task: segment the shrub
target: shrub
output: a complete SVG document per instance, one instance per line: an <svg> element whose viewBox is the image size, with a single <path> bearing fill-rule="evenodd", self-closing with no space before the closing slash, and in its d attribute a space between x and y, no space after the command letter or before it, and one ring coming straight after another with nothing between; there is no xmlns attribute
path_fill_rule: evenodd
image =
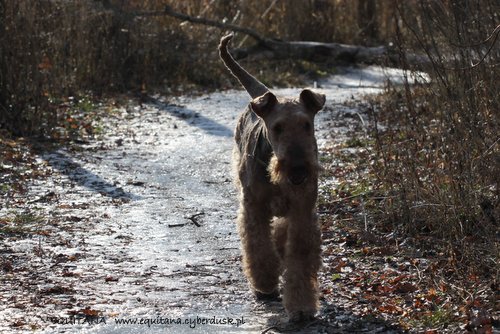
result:
<svg viewBox="0 0 500 334"><path fill-rule="evenodd" d="M500 121L500 95L498 89L500 50L497 46L500 31L498 10L492 1L442 3L422 1L416 9L399 6L398 37L398 46L404 59L406 50L424 52L431 61L431 84L421 83L412 88L407 81L403 90L390 90L383 106L381 116L388 127L385 131L376 133L378 158L377 165L379 185L386 196L380 217L390 222L400 231L414 236L433 235L432 242L441 242L451 248L456 259L467 259L472 271L483 265L494 270L498 257L498 225L500 217L499 183L500 175L499 145Z"/></svg>

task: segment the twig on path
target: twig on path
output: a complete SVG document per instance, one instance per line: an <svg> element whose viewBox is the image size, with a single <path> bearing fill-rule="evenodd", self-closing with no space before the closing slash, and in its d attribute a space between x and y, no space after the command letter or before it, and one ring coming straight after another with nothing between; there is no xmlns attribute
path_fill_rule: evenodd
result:
<svg viewBox="0 0 500 334"><path fill-rule="evenodd" d="M194 214L189 217L186 217L186 219L189 219L195 226L200 227L201 227L201 224L198 222L197 217L204 215L206 214L204 212L200 212L195 214ZM179 227L183 227L187 225L186 223L180 223L176 224L168 224L168 227L171 228Z"/></svg>
<svg viewBox="0 0 500 334"><path fill-rule="evenodd" d="M218 278L216 279L220 279L222 278L218 275L214 273L203 271L176 271L176 272L169 274L164 275L163 277L180 277L180 276L184 277L189 276L208 277L208 276Z"/></svg>
<svg viewBox="0 0 500 334"><path fill-rule="evenodd" d="M182 223L178 224L169 224L168 226L169 228L178 227L182 227L186 225L185 223Z"/></svg>
<svg viewBox="0 0 500 334"><path fill-rule="evenodd" d="M227 178L221 181L217 181L205 180L203 182L207 184L220 184L227 183L231 182L231 180Z"/></svg>
<svg viewBox="0 0 500 334"><path fill-rule="evenodd" d="M196 227L201 227L201 225L199 223L196 218L200 216L205 215L205 213L203 212L199 212L201 213L197 213L189 217L188 219L192 221L194 225L198 226Z"/></svg>

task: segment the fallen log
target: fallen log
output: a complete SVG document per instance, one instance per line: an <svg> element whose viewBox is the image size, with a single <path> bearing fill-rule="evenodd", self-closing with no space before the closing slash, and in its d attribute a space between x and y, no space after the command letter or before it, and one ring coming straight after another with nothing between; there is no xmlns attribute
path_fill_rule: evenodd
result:
<svg viewBox="0 0 500 334"><path fill-rule="evenodd" d="M239 60L250 56L262 58L282 60L287 59L297 59L315 62L331 62L353 64L362 63L366 64L389 65L395 66L400 65L403 60L401 54L394 48L384 46L368 47L357 45L349 45L337 43L326 43L307 41L286 41L268 38L263 36L251 29L235 25L199 17L195 17L174 11L170 6L165 6L164 14L178 19L183 21L215 27L245 34L255 39L256 45L246 48L240 48L232 49L231 53L235 59ZM428 58L424 56L409 54L405 54L404 61L412 65L416 65L422 67L429 64Z"/></svg>
<svg viewBox="0 0 500 334"><path fill-rule="evenodd" d="M300 59L315 62L319 62L332 61L348 63L380 63L384 61L388 51L386 47L382 46L376 47L367 47L334 43L328 43L301 41L291 41L269 40L269 39L248 48L233 49L232 52L237 60L250 56L260 56L266 58L271 58L280 60L285 59Z"/></svg>

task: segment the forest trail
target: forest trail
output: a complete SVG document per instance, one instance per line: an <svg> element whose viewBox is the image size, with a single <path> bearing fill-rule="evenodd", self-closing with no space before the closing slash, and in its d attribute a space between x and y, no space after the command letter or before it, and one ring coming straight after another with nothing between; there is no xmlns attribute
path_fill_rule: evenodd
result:
<svg viewBox="0 0 500 334"><path fill-rule="evenodd" d="M286 325L286 316L280 303L265 304L256 302L250 292L241 270L239 240L234 222L237 208L236 194L231 179L231 156L233 130L237 117L250 99L245 92L232 90L194 97L185 96L169 101L157 97L141 105L131 105L116 112L106 122L108 129L101 140L85 144L78 150L60 149L42 154L36 159L52 171L52 177L34 183L28 191L25 204L36 208L45 219L33 226L42 231L27 239L9 239L4 247L33 265L10 279L4 278L2 290L6 303L0 310L0 332L10 332L14 321L22 321L21 329L34 328L41 332L126 333L192 333L194 326L197 333L228 332L270 332ZM375 67L351 69L318 83L317 90L327 95L326 108L317 116L316 129L320 151L330 144L332 133L341 134L349 129L331 129L330 119L358 113L344 106L345 102L358 101L366 95L381 92L388 77L395 83L402 80L399 72ZM380 321L365 323L348 312L339 310L331 301L324 298L319 320L304 330L313 332L331 327L340 332L353 332L356 327L363 333L400 332ZM277 95L297 96L300 89L274 89ZM10 202L2 211L17 210L21 207L20 199ZM335 179L321 181L335 185Z"/></svg>

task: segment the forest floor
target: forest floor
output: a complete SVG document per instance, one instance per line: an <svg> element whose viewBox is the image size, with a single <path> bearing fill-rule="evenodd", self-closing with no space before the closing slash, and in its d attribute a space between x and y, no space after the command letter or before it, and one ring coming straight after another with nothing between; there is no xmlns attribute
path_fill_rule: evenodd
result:
<svg viewBox="0 0 500 334"><path fill-rule="evenodd" d="M469 291L456 293L465 297L461 304L451 297L450 284L435 274L440 255L415 248L389 231L376 231L359 195L368 186L360 181L369 169L368 111L371 107L364 97L382 92L386 80L401 82L399 71L369 67L364 69L349 69L318 83L318 90L327 95L327 104L316 120L316 130L323 170L320 182L319 211L323 234L323 267L320 274L321 309L316 320L306 324L289 324L281 303L262 303L255 300L241 271L241 256L235 224L237 205L230 164L233 130L237 117L249 100L246 92L233 90L197 96L183 96L168 100L156 95L141 102L124 97L101 106L103 117L98 121L101 133L85 140L63 146L1 136L0 185L0 332L80 333L181 333L244 332L267 333L289 332L314 333L399 333L403 332L448 333L465 332L492 333L498 329L498 316L487 307L494 296L487 284L478 284L472 299ZM300 89L275 89L277 95L298 96Z"/></svg>

